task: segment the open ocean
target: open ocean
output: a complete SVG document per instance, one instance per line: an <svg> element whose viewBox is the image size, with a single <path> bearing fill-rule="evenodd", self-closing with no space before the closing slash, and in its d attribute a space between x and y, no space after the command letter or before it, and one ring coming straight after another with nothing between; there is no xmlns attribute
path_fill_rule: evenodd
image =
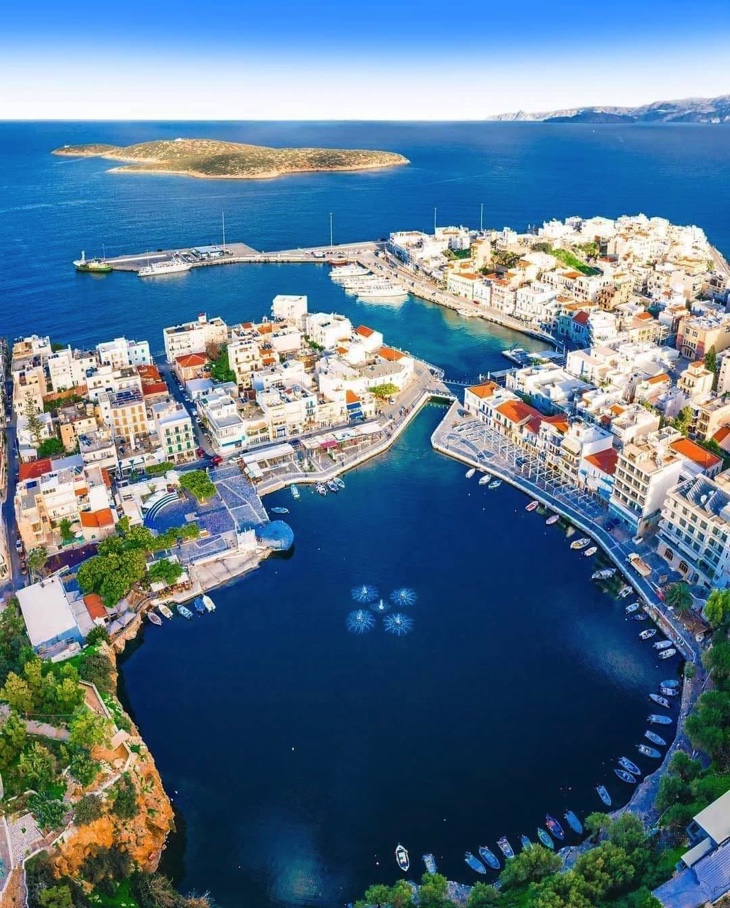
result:
<svg viewBox="0 0 730 908"><path fill-rule="evenodd" d="M601 806L593 787L603 781L620 804L630 793L610 772L618 755L634 756L652 706L646 694L674 669L659 665L617 603L590 583L591 562L570 551L561 532L523 510L528 499L506 486L491 493L464 479L464 467L432 452L428 439L443 411L429 406L388 454L345 476L346 491L324 500L305 491L297 504L283 491L266 503L288 505L297 543L289 556L270 559L243 581L215 593L216 614L147 628L122 662L122 689L179 811L179 831L171 840L165 863L183 890L209 890L222 908L339 905L357 898L369 883L397 878L393 850L400 841L411 851L411 876L421 876L420 855L430 850L449 877L471 881L462 854L506 834L512 841L568 807L583 815ZM11 337L34 332L82 346L124 334L162 348L161 327L207 312L232 322L259 318L277 293L307 293L311 309L338 311L383 331L387 340L445 368L450 378L469 378L506 365L500 350L529 340L409 298L401 307L357 303L329 280L324 265L213 267L151 283L126 274L76 275L70 263L80 252L113 254L219 241L221 212L225 212L227 237L264 250L328 242L329 211L334 212L335 242L375 239L397 229L431 229L435 206L439 223L478 225L481 202L486 226L522 228L555 217L642 212L702 226L719 250L730 253L726 200L730 186L730 129L712 126L554 126L539 124L256 123L252 124L0 123L0 334ZM109 175L110 162L51 157L54 146L95 141L121 144L186 135L271 144L370 147L405 153L412 165L379 172L297 175L273 181L199 181L182 177ZM412 634L398 639L378 627L363 638L347 633L345 622L357 583L373 583L384 593L405 585L418 593Z"/></svg>

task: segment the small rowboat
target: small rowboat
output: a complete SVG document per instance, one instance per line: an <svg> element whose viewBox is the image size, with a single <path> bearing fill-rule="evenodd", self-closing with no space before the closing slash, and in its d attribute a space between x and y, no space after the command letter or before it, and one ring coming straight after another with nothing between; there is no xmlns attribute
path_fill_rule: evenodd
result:
<svg viewBox="0 0 730 908"><path fill-rule="evenodd" d="M153 624L157 626L162 626L162 620L159 616L155 611L149 611L147 614L148 620Z"/></svg>
<svg viewBox="0 0 730 908"><path fill-rule="evenodd" d="M636 784L637 780L632 774L622 769L614 769L615 774L623 781L632 784Z"/></svg>
<svg viewBox="0 0 730 908"><path fill-rule="evenodd" d="M551 834L556 838L560 840L563 840L565 836L564 830L558 821L553 817L549 815L546 815L546 825Z"/></svg>
<svg viewBox="0 0 730 908"><path fill-rule="evenodd" d="M168 619L172 619L173 613L169 607L163 603L157 605L159 611L164 617Z"/></svg>
<svg viewBox="0 0 730 908"><path fill-rule="evenodd" d="M654 748L649 747L643 744L636 745L640 753L648 757L656 759L660 759L662 755L659 751Z"/></svg>
<svg viewBox="0 0 730 908"><path fill-rule="evenodd" d="M340 490L344 490L345 488L345 484L343 480L339 477L334 477L332 481L335 483Z"/></svg>
<svg viewBox="0 0 730 908"><path fill-rule="evenodd" d="M204 606L209 613L215 611L216 607L212 599L205 593L201 598Z"/></svg>
<svg viewBox="0 0 730 908"><path fill-rule="evenodd" d="M595 789L603 803L607 806L611 806L612 802L610 795L606 787L602 785L598 785Z"/></svg>
<svg viewBox="0 0 730 908"><path fill-rule="evenodd" d="M661 687L668 688L673 688L675 689L680 687L680 682L674 678L670 680L665 680L660 682Z"/></svg>
<svg viewBox="0 0 730 908"><path fill-rule="evenodd" d="M433 854L425 854L421 857L428 873L433 874L437 873L437 866L436 861Z"/></svg>
<svg viewBox="0 0 730 908"><path fill-rule="evenodd" d="M201 615L205 613L206 609L200 597L196 597L194 601L194 608L197 614Z"/></svg>
<svg viewBox="0 0 730 908"><path fill-rule="evenodd" d="M635 602L627 606L625 610L627 614L631 614L637 611L638 611L639 607L640 607L638 602Z"/></svg>
<svg viewBox="0 0 730 908"><path fill-rule="evenodd" d="M622 587L617 594L619 598L624 598L631 594L632 590L631 586L627 584Z"/></svg>
<svg viewBox="0 0 730 908"><path fill-rule="evenodd" d="M648 620L649 615L644 612L640 612L640 613L633 615L633 619L631 620L640 621L644 621Z"/></svg>
<svg viewBox="0 0 730 908"><path fill-rule="evenodd" d="M498 846L507 859L513 858L515 854L513 849L506 837L501 837L497 842Z"/></svg>
<svg viewBox="0 0 730 908"><path fill-rule="evenodd" d="M542 845L554 851L555 846L553 841L550 835L545 830L538 826L537 831L537 835L539 840Z"/></svg>
<svg viewBox="0 0 730 908"><path fill-rule="evenodd" d="M469 867L478 873L482 874L486 874L486 869L482 862L477 858L470 852L465 852L465 861Z"/></svg>
<svg viewBox="0 0 730 908"><path fill-rule="evenodd" d="M583 537L571 543L570 546L571 550L580 550L584 548L589 545L590 541L589 537Z"/></svg>
<svg viewBox="0 0 730 908"><path fill-rule="evenodd" d="M328 490L334 494L337 494L339 491L339 487L333 480L329 480L326 484Z"/></svg>
<svg viewBox="0 0 730 908"><path fill-rule="evenodd" d="M532 847L532 843L528 836L522 834L520 837L520 842L523 850L528 849L526 848Z"/></svg>
<svg viewBox="0 0 730 908"><path fill-rule="evenodd" d="M290 490L291 494L294 499L297 500L300 498L300 493L298 487L295 485L291 485Z"/></svg>
<svg viewBox="0 0 730 908"><path fill-rule="evenodd" d="M489 483L488 488L488 489L493 490L501 486L503 480L499 479L494 479Z"/></svg>
<svg viewBox="0 0 730 908"><path fill-rule="evenodd" d="M323 496L327 496L327 487L321 483L317 483L315 486L315 490L319 495Z"/></svg>
<svg viewBox="0 0 730 908"><path fill-rule="evenodd" d="M480 478L478 482L479 485L487 485L492 479L492 475L489 473L484 473Z"/></svg>
<svg viewBox="0 0 730 908"><path fill-rule="evenodd" d="M576 814L571 810L567 810L564 815L565 820L574 832L580 835L583 831L583 826Z"/></svg>
<svg viewBox="0 0 730 908"><path fill-rule="evenodd" d="M658 714L653 714L649 716L647 721L651 724L655 724L670 725L673 721L671 717L669 716Z"/></svg>
<svg viewBox="0 0 730 908"><path fill-rule="evenodd" d="M645 737L653 743L662 746L666 746L667 743L662 737L650 730L645 731Z"/></svg>
<svg viewBox="0 0 730 908"><path fill-rule="evenodd" d="M672 646L671 641L667 640L663 640L657 642L653 644L653 647L658 650L664 650Z"/></svg>
<svg viewBox="0 0 730 908"><path fill-rule="evenodd" d="M476 469L472 467L466 472L465 477L466 479L470 479L475 475L476 471Z"/></svg>
<svg viewBox="0 0 730 908"><path fill-rule="evenodd" d="M659 658L663 660L670 658L676 654L677 650L674 648L669 648L659 653Z"/></svg>
<svg viewBox="0 0 730 908"><path fill-rule="evenodd" d="M639 633L639 638L642 640L646 640L651 638L656 635L657 631L654 627L651 629L647 629Z"/></svg>
<svg viewBox="0 0 730 908"><path fill-rule="evenodd" d="M665 698L659 695L653 693L648 696L652 701L665 708L666 709L671 709L672 704Z"/></svg>
<svg viewBox="0 0 730 908"><path fill-rule="evenodd" d="M289 509L285 507L272 507L271 509L272 513L279 514L287 514L289 513Z"/></svg>
<svg viewBox="0 0 730 908"><path fill-rule="evenodd" d="M614 576L616 572L616 569L610 568L606 568L595 571L590 578L595 581L600 581L607 580Z"/></svg>
<svg viewBox="0 0 730 908"><path fill-rule="evenodd" d="M661 685L659 689L661 694L670 697L675 697L679 696L679 692L677 689L665 687Z"/></svg>
<svg viewBox="0 0 730 908"><path fill-rule="evenodd" d="M637 777L641 775L641 771L637 765L633 761L623 756L618 759L619 765L625 770Z"/></svg>
<svg viewBox="0 0 730 908"><path fill-rule="evenodd" d="M587 549L584 553L585 558L586 557L591 557L595 555L599 549L595 546L591 546L591 547Z"/></svg>
<svg viewBox="0 0 730 908"><path fill-rule="evenodd" d="M545 522L547 526L551 526L555 524L560 520L560 516L557 514L553 514L547 518Z"/></svg>
<svg viewBox="0 0 730 908"><path fill-rule="evenodd" d="M180 615L188 620L192 619L193 615L192 611L191 611L185 606L181 604L177 604L176 609Z"/></svg>
<svg viewBox="0 0 730 908"><path fill-rule="evenodd" d="M396 861L400 869L404 872L408 871L410 864L408 852L402 844L398 844L395 850Z"/></svg>
<svg viewBox="0 0 730 908"><path fill-rule="evenodd" d="M539 504L537 501L531 501L526 507L525 509L527 512L531 512L538 508Z"/></svg>
<svg viewBox="0 0 730 908"><path fill-rule="evenodd" d="M486 846L481 846L479 849L479 855L486 864L496 870L500 869L500 863L498 859L490 849Z"/></svg>

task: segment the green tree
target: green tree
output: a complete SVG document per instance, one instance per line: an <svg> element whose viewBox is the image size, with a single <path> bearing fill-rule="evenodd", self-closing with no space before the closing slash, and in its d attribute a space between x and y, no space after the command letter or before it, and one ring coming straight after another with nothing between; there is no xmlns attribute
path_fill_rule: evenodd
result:
<svg viewBox="0 0 730 908"><path fill-rule="evenodd" d="M703 611L706 619L714 629L725 625L730 617L730 590L713 590L708 599Z"/></svg>
<svg viewBox="0 0 730 908"><path fill-rule="evenodd" d="M0 771L5 772L16 763L26 743L27 733L25 723L12 712L0 731Z"/></svg>
<svg viewBox="0 0 730 908"><path fill-rule="evenodd" d="M160 559L153 564L148 570L147 575L147 579L150 583L161 582L168 586L175 584L179 579L183 572L182 566L177 562L173 562L168 559Z"/></svg>
<svg viewBox="0 0 730 908"><path fill-rule="evenodd" d="M77 803L74 810L74 823L79 826L87 825L100 818L103 814L103 806L101 800L97 795L89 794L81 798Z"/></svg>
<svg viewBox="0 0 730 908"><path fill-rule="evenodd" d="M488 908L498 903L500 897L498 891L491 885L481 882L477 882L472 888L467 901L467 908Z"/></svg>
<svg viewBox="0 0 730 908"><path fill-rule="evenodd" d="M713 344L704 356L704 364L706 369L713 373L717 373L717 352L715 347Z"/></svg>
<svg viewBox="0 0 730 908"><path fill-rule="evenodd" d="M530 908L595 908L595 903L588 897L583 879L572 869L564 874L556 874L547 878L534 886L530 902Z"/></svg>
<svg viewBox="0 0 730 908"><path fill-rule="evenodd" d="M40 418L38 409L31 393L25 395L23 406L23 414L27 422L27 427L33 443L36 448L40 445L43 428L43 424Z"/></svg>
<svg viewBox="0 0 730 908"><path fill-rule="evenodd" d="M37 458L45 458L62 455L65 451L62 441L56 436L45 439L37 446Z"/></svg>
<svg viewBox="0 0 730 908"><path fill-rule="evenodd" d="M96 778L99 772L99 764L92 760L88 748L80 747L71 747L71 759L69 765L69 770L72 776L83 786L89 786Z"/></svg>
<svg viewBox="0 0 730 908"><path fill-rule="evenodd" d="M69 726L71 744L78 747L91 748L96 745L100 745L108 741L110 734L110 724L108 720L86 707L81 707L75 714Z"/></svg>
<svg viewBox="0 0 730 908"><path fill-rule="evenodd" d="M628 890L637 876L637 868L629 853L623 848L609 841L587 852L578 859L575 870L583 879L586 891L595 902L599 902L607 897Z"/></svg>
<svg viewBox="0 0 730 908"><path fill-rule="evenodd" d="M32 691L28 683L25 679L20 677L14 672L9 674L2 689L0 689L0 698L6 701L13 709L22 714L27 714L32 711L33 703L33 696Z"/></svg>
<svg viewBox="0 0 730 908"><path fill-rule="evenodd" d="M112 693L114 688L114 668L111 661L105 653L87 649L83 654L79 662L79 674L82 679L95 685L101 692Z"/></svg>
<svg viewBox="0 0 730 908"><path fill-rule="evenodd" d="M52 753L43 745L38 742L33 742L21 754L18 765L18 771L26 787L39 791L47 787L54 779L56 772L56 761Z"/></svg>
<svg viewBox="0 0 730 908"><path fill-rule="evenodd" d="M586 817L584 825L586 830L594 839L598 839L611 825L611 819L606 813L598 812L593 812Z"/></svg>
<svg viewBox="0 0 730 908"><path fill-rule="evenodd" d="M108 632L103 626L97 625L91 629L87 635L86 642L88 646L93 646L98 643L110 643L110 638Z"/></svg>
<svg viewBox="0 0 730 908"><path fill-rule="evenodd" d="M561 868L562 862L559 856L541 845L531 845L506 863L504 870L500 873L500 880L503 890L522 886L528 883L538 882Z"/></svg>
<svg viewBox="0 0 730 908"><path fill-rule="evenodd" d="M680 410L674 420L674 427L685 436L687 434L694 418L694 412L691 407L687 406Z"/></svg>
<svg viewBox="0 0 730 908"><path fill-rule="evenodd" d="M27 559L28 569L31 575L35 576L39 574L43 568L48 558L48 553L45 546L40 546L31 550Z"/></svg>
<svg viewBox="0 0 730 908"><path fill-rule="evenodd" d="M137 792L133 782L129 774L125 774L119 780L112 793L113 801L113 805L112 809L114 814L121 819L128 820L133 819L139 812L139 806L137 800Z"/></svg>
<svg viewBox="0 0 730 908"><path fill-rule="evenodd" d="M180 486L188 491L200 502L205 501L213 497L216 493L216 489L214 484L210 479L205 471L201 470L195 470L186 472L181 475L179 480Z"/></svg>
<svg viewBox="0 0 730 908"><path fill-rule="evenodd" d="M687 612L692 608L693 600L689 585L684 582L678 582L669 586L666 591L665 598L666 603L673 608L680 614Z"/></svg>
<svg viewBox="0 0 730 908"><path fill-rule="evenodd" d="M236 381L236 373L230 366L227 344L222 344L216 355L210 356L210 376L214 381L223 383Z"/></svg>
<svg viewBox="0 0 730 908"><path fill-rule="evenodd" d="M41 892L38 900L42 908L74 908L74 904L70 888L66 885L56 885Z"/></svg>
<svg viewBox="0 0 730 908"><path fill-rule="evenodd" d="M387 399L395 396L399 393L399 389L394 383L384 383L384 384L372 387L370 390L373 396L379 399Z"/></svg>
<svg viewBox="0 0 730 908"><path fill-rule="evenodd" d="M730 767L730 694L724 691L716 690L703 692L694 710L686 719L686 730L693 745L709 754L717 763L722 771Z"/></svg>
<svg viewBox="0 0 730 908"><path fill-rule="evenodd" d="M382 884L377 884L368 888L365 893L363 901L365 905L377 906L375 908L385 908L391 904L391 888Z"/></svg>
<svg viewBox="0 0 730 908"><path fill-rule="evenodd" d="M450 908L452 902L448 899L447 894L448 881L447 878L437 873L433 874L425 873L422 878L422 883L419 893L419 905L423 908Z"/></svg>
<svg viewBox="0 0 730 908"><path fill-rule="evenodd" d="M74 541L75 535L72 529L72 522L67 518L63 518L60 522L59 526L62 542L64 544L68 544Z"/></svg>

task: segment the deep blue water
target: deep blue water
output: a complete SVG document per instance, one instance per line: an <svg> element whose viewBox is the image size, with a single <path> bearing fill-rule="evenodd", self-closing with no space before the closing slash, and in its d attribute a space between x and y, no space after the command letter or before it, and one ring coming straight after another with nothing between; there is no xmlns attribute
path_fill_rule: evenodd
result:
<svg viewBox="0 0 730 908"><path fill-rule="evenodd" d="M369 882L395 879L393 849L399 840L409 848L414 870L423 851L432 850L449 876L468 880L462 853L505 833L513 839L568 806L582 814L600 805L592 786L605 780L618 800L622 793L609 762L623 752L632 757L651 706L645 695L663 675L620 606L589 582L591 563L569 551L561 533L524 511L525 498L506 487L490 493L463 479L464 468L433 453L427 442L441 411L425 410L390 453L347 476L345 494L323 500L308 494L295 506L286 492L269 502L288 504L297 542L291 558L270 560L244 581L216 593L217 613L148 630L122 666L127 696L181 814L186 833L173 840L182 888L210 889L223 907L341 903L357 896ZM221 211L226 211L227 235L266 250L328 241L328 212L334 212L336 241L377 238L396 228L429 228L433 219L477 225L482 201L487 225L521 227L553 217L642 211L704 226L713 243L730 253L730 228L724 207L730 180L730 130L710 127L609 127L488 124L41 124L0 124L0 334L43 333L81 345L116 336L146 337L160 350L162 326L206 312L234 321L263 315L275 293L307 292L312 308L340 311L383 330L388 340L445 367L451 377L470 377L505 365L499 350L521 338L411 299L400 308L355 303L316 266L248 266L206 269L157 283L119 274L97 278L75 274L69 263L80 251L117 253L217 240ZM47 152L60 144L90 141L126 143L180 135L204 135L273 144L369 146L401 151L413 161L410 167L372 173L303 175L267 182L209 182L170 177L108 175L106 161L53 158ZM377 631L362 639L345 632L352 585L411 586L419 593L413 634L400 640Z"/></svg>

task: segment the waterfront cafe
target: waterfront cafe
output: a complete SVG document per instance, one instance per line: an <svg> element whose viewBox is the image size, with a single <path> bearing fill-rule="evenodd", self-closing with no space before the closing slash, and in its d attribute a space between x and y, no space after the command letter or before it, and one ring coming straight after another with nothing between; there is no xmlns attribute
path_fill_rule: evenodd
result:
<svg viewBox="0 0 730 908"><path fill-rule="evenodd" d="M241 457L244 474L253 481L261 480L267 471L270 472L282 465L288 466L292 461L295 453L294 447L288 443L284 443L256 451L248 452Z"/></svg>

